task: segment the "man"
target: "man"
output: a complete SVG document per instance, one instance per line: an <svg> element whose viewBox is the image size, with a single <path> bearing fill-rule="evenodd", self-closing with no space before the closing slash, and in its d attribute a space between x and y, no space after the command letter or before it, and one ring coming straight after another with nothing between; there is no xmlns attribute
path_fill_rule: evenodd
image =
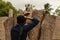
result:
<svg viewBox="0 0 60 40"><path fill-rule="evenodd" d="M27 35L27 31L28 32L36 26L39 22L36 18L33 18L25 17L21 15L17 17L17 25L12 28L11 31L11 40L26 40ZM28 19L32 21L32 22L27 25L25 25L26 23L26 19Z"/></svg>

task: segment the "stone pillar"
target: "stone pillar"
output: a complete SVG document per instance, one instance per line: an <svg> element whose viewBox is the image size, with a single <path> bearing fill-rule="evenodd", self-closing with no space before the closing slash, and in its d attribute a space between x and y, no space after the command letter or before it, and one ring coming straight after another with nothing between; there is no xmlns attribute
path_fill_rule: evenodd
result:
<svg viewBox="0 0 60 40"><path fill-rule="evenodd" d="M11 9L9 9L9 17L13 17L13 10Z"/></svg>
<svg viewBox="0 0 60 40"><path fill-rule="evenodd" d="M13 27L13 17L11 17L7 19L4 21L5 30L5 34L6 40L11 40L11 34L10 36L11 32L11 28Z"/></svg>
<svg viewBox="0 0 60 40"><path fill-rule="evenodd" d="M5 37L6 39L5 35L5 31L4 22L7 18L8 17L0 17L0 40L6 40Z"/></svg>

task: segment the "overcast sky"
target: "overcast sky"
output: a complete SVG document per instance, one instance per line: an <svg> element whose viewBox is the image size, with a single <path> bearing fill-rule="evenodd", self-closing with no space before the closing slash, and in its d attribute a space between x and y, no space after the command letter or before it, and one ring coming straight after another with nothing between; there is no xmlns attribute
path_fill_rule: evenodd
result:
<svg viewBox="0 0 60 40"><path fill-rule="evenodd" d="M35 5L35 9L43 9L44 4L46 3L50 3L52 6L52 8L56 9L56 7L60 5L60 0L6 0L4 1L9 1L18 9L24 9L25 8L25 4L29 4L28 3Z"/></svg>

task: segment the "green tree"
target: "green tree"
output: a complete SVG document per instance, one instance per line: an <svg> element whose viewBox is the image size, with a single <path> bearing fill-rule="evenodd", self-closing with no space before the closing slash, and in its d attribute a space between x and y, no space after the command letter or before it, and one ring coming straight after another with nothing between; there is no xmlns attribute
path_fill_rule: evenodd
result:
<svg viewBox="0 0 60 40"><path fill-rule="evenodd" d="M60 6L58 7L57 8L54 13L59 16L60 16Z"/></svg>
<svg viewBox="0 0 60 40"><path fill-rule="evenodd" d="M47 13L50 14L51 10L52 10L54 9L50 7L52 6L48 3L46 3L45 5L44 3L44 8L43 15L41 23L41 25Z"/></svg>
<svg viewBox="0 0 60 40"><path fill-rule="evenodd" d="M48 3L47 2L44 6L44 8L42 20L40 25L41 25L46 15L46 14L50 14L51 10L52 10L54 9L50 7L52 6Z"/></svg>
<svg viewBox="0 0 60 40"><path fill-rule="evenodd" d="M7 2L0 0L0 17L3 16L8 16L9 14L9 9L13 9L14 15L17 13L18 13L18 12L14 6L9 2Z"/></svg>
<svg viewBox="0 0 60 40"><path fill-rule="evenodd" d="M52 6L48 3L47 2L44 6L44 8L45 12L50 14L51 10L52 10L54 9L50 7Z"/></svg>

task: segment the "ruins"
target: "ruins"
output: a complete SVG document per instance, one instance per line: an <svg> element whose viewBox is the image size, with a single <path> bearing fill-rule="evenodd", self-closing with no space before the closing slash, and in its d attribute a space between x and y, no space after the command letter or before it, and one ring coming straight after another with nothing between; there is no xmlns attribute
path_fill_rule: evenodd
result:
<svg viewBox="0 0 60 40"><path fill-rule="evenodd" d="M41 25L40 24L40 23L34 28L29 32L28 31L27 40L60 40L60 16L55 16L47 14L44 19ZM0 17L0 40L11 40L11 39L10 35L11 37L10 33L11 29L14 24L15 22L16 24L16 15L13 19L13 10L11 8L9 12L9 17ZM29 10L33 10L34 11L31 11L27 12L29 11L24 11L24 13L30 13L31 15L30 16L34 15L32 16L35 17L39 19L41 23L42 20L41 20L43 16L43 11L41 10L36 10L30 9L31 7L29 9ZM41 30L38 29L42 28L41 29ZM41 36L40 37L40 38L37 37ZM15 18L15 19L14 20L14 18ZM42 35L39 35L40 34Z"/></svg>

